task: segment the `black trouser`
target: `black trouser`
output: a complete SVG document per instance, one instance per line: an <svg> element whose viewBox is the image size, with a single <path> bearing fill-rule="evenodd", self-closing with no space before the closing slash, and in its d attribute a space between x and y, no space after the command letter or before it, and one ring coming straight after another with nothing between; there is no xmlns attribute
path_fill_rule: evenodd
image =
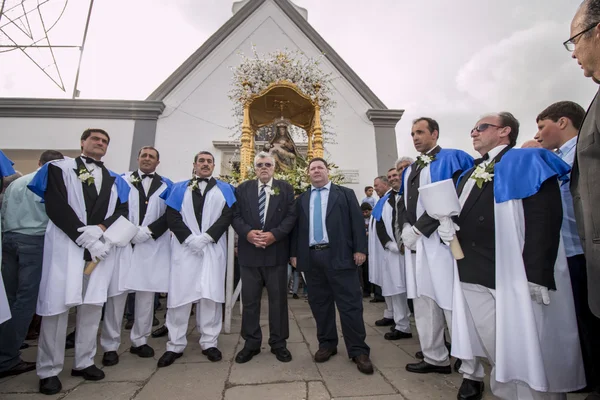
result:
<svg viewBox="0 0 600 400"><path fill-rule="evenodd" d="M328 265L331 259L330 248L321 250L310 250L310 260L311 268L305 272L307 283L310 288L308 299L317 327L317 336L319 343L319 348L328 349L337 347L338 341L335 306L337 305L344 339L348 354L350 358L363 354L369 355L370 349L365 342L366 334L363 316L363 303L358 274L355 267L344 269L333 269Z"/></svg>
<svg viewBox="0 0 600 400"><path fill-rule="evenodd" d="M596 317L590 310L588 300L587 282L586 261L585 256L582 254L567 258L571 280L576 315L583 359L588 387L592 389L600 387L600 318Z"/></svg>
<svg viewBox="0 0 600 400"><path fill-rule="evenodd" d="M361 282L361 286L363 290L363 295L368 296L372 293L372 285L369 280L369 270L368 257L363 264L358 268L360 280Z"/></svg>
<svg viewBox="0 0 600 400"><path fill-rule="evenodd" d="M263 287L267 288L269 309L269 344L272 349L286 347L286 341L289 336L289 325L287 299L287 265L272 267L253 267L241 266L240 271L242 286L242 302L243 306L242 317L242 329L241 336L246 341L245 347L254 350L260 349L262 341L262 333L260 325L261 301Z"/></svg>

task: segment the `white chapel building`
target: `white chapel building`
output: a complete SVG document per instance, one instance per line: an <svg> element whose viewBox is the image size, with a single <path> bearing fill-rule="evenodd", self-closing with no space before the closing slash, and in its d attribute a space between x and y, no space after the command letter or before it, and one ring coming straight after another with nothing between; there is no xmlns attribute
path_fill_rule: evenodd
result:
<svg viewBox="0 0 600 400"><path fill-rule="evenodd" d="M15 163L15 168L25 174L35 170L40 152L49 149L58 150L71 157L79 155L79 137L86 128L102 128L111 135L111 144L104 160L108 168L118 172L125 172L136 168L137 152L141 146L154 146L160 151L161 161L158 172L174 181L190 178L194 154L203 149L212 152L216 159L215 177L226 172L239 144L238 139L240 132L234 132L229 128L237 125L232 110L233 102L227 97L231 87L232 69L241 62L240 52L251 56L253 44L259 53L266 54L279 50L300 51L313 59L325 54L321 67L325 73L332 73L333 98L337 104L328 118L335 135L335 144L325 144L325 157L337 164L359 199L363 197L363 186L372 184L374 177L386 173L398 157L395 128L404 110L389 109L369 88L309 23L307 11L288 0L246 0L233 3L233 16L203 44L157 88L143 101L115 100L15 98L0 98L0 147ZM305 148L307 144L297 143L299 149Z"/></svg>

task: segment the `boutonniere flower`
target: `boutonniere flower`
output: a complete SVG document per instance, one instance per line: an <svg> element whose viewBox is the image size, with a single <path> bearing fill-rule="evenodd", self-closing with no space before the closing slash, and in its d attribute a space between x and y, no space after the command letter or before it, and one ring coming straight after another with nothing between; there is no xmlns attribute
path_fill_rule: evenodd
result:
<svg viewBox="0 0 600 400"><path fill-rule="evenodd" d="M486 165L480 164L475 168L473 173L470 178L475 180L477 185L480 190L484 183L493 181L494 174L494 163L493 161Z"/></svg>
<svg viewBox="0 0 600 400"><path fill-rule="evenodd" d="M422 154L417 157L416 163L418 167L423 168L435 161L435 155L432 155Z"/></svg>
<svg viewBox="0 0 600 400"><path fill-rule="evenodd" d="M192 191L199 189L199 187L198 180L194 179L191 179L188 183L188 189Z"/></svg>
<svg viewBox="0 0 600 400"><path fill-rule="evenodd" d="M280 194L280 189L279 187L275 187L273 188L268 188L266 189L268 194L271 196L276 196Z"/></svg>
<svg viewBox="0 0 600 400"><path fill-rule="evenodd" d="M81 166L79 170L76 172L78 178L81 182L86 183L90 185L94 183L94 178L85 166Z"/></svg>
<svg viewBox="0 0 600 400"><path fill-rule="evenodd" d="M142 182L140 178L136 176L132 173L129 178L130 183L135 184Z"/></svg>

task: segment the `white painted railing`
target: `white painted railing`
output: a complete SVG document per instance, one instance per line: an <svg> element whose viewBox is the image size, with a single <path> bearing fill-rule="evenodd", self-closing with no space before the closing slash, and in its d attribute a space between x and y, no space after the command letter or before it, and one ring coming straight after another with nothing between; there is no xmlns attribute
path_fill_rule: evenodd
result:
<svg viewBox="0 0 600 400"><path fill-rule="evenodd" d="M225 308L224 331L226 333L231 333L232 310L241 292L241 278L234 290L234 260L235 256L234 252L235 246L235 234L234 229L230 226L228 229L228 238L227 261L225 293ZM241 298L240 300L240 314L242 309Z"/></svg>

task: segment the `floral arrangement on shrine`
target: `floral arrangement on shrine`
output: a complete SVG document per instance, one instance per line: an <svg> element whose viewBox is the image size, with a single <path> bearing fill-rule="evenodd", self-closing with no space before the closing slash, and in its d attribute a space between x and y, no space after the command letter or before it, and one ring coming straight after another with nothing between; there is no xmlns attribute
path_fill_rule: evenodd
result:
<svg viewBox="0 0 600 400"><path fill-rule="evenodd" d="M316 59L309 57L303 52L286 50L263 54L258 53L256 47L252 46L253 55L249 57L240 52L242 62L236 67L232 67L232 87L229 93L229 97L234 103L233 113L241 127L243 117L243 106L251 97L260 93L270 85L287 81L293 83L306 95L319 104L323 125L323 135L324 141L332 140L333 132L327 125L328 118L336 104L332 98L331 73L325 73L320 69L321 59ZM240 128L234 130L240 133Z"/></svg>
<svg viewBox="0 0 600 400"><path fill-rule="evenodd" d="M295 194L300 194L306 191L309 186L310 188L310 182L306 167L307 166L295 166L297 167L282 171L275 172L274 179L286 181L292 185ZM328 162L329 168L329 178L332 183L340 185L344 184L344 176L338 172L338 166L332 163ZM241 173L232 166L231 173L225 176L221 176L218 178L235 186L242 182L241 181ZM247 179L256 179L256 176L253 165L248 168Z"/></svg>

